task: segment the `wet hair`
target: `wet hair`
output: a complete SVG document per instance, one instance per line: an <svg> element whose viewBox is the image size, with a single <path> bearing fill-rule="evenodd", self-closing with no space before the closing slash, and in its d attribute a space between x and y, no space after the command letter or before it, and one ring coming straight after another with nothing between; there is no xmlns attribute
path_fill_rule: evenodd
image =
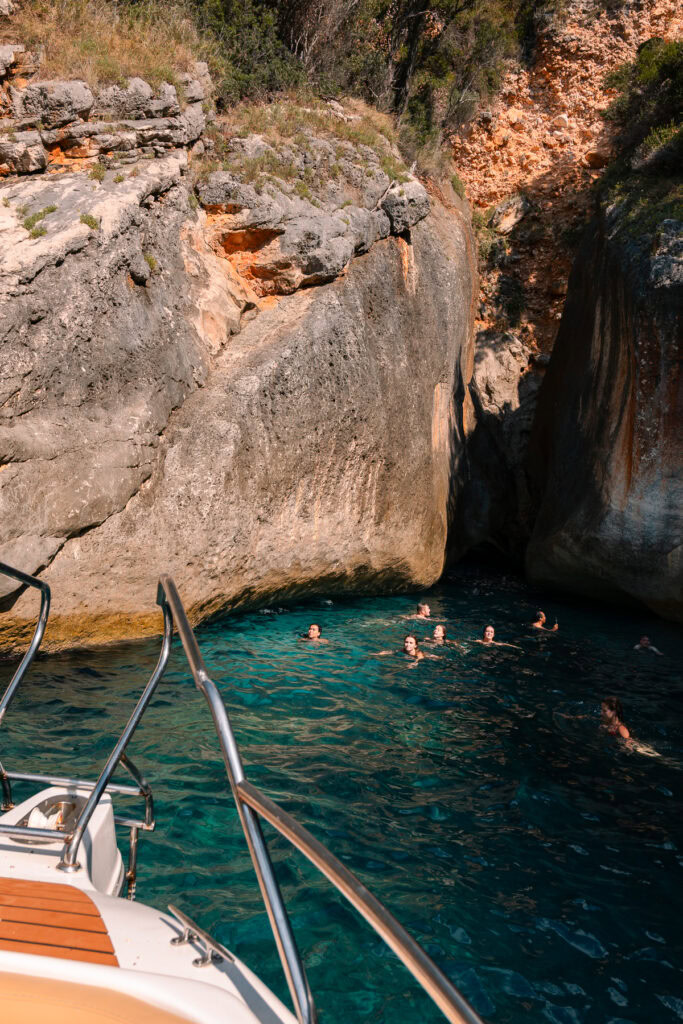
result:
<svg viewBox="0 0 683 1024"><path fill-rule="evenodd" d="M495 635L495 631L493 626L489 624L487 624L484 628L482 634L482 638L485 638L486 632L489 628L493 630Z"/></svg>
<svg viewBox="0 0 683 1024"><path fill-rule="evenodd" d="M425 602L421 602L417 604L417 609L418 613L424 613L429 607L429 605Z"/></svg>
<svg viewBox="0 0 683 1024"><path fill-rule="evenodd" d="M619 698L612 696L603 698L602 702L602 706L615 713L619 720L623 720L623 708Z"/></svg>
<svg viewBox="0 0 683 1024"><path fill-rule="evenodd" d="M417 649L419 646L418 640L415 634L407 634L404 638L403 642L405 647L406 640L411 639L415 640L415 644Z"/></svg>
<svg viewBox="0 0 683 1024"><path fill-rule="evenodd" d="M319 624L315 623L311 623L308 628L309 630L315 626L322 635L322 630Z"/></svg>
<svg viewBox="0 0 683 1024"><path fill-rule="evenodd" d="M542 610L538 610L536 614L536 618L537 620L541 618L541 617L546 618L545 614Z"/></svg>
<svg viewBox="0 0 683 1024"><path fill-rule="evenodd" d="M446 635L446 627L440 624L438 624L434 627L433 634L434 635L438 629L442 630L442 634L445 639Z"/></svg>

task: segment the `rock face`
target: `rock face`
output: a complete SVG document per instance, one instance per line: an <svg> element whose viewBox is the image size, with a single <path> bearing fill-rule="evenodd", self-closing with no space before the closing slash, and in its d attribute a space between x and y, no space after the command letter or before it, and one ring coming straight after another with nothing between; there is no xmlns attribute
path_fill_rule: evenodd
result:
<svg viewBox="0 0 683 1024"><path fill-rule="evenodd" d="M521 565L529 536L531 511L525 468L528 444L542 378L529 351L513 333L479 332L475 343L473 372L469 383L465 420L465 457L461 462L454 524L449 547L450 557L456 559L473 548L489 545L503 553L508 559Z"/></svg>
<svg viewBox="0 0 683 1024"><path fill-rule="evenodd" d="M8 178L0 190L0 559L41 574L53 587L53 612L44 645L49 649L158 633L155 581L161 571L172 572L195 622L231 607L305 593L396 589L433 583L443 568L452 484L460 455L461 398L471 358L470 338L476 276L466 218L435 205L413 177L398 184L350 150L347 158L362 186L337 190L329 201L303 199L293 183L271 182L258 190L221 171L198 188L199 210L188 182L186 153L182 145L155 159L139 160L126 175L107 169L101 181L75 171ZM6 585L0 593L0 650L19 650L32 630L34 599Z"/></svg>
<svg viewBox="0 0 683 1024"><path fill-rule="evenodd" d="M613 208L584 241L571 278L565 313L541 393L530 450L530 475L539 512L526 560L531 579L594 597L642 603L667 618L683 620L683 480L680 438L683 406L680 372L681 314L683 310L683 224L670 220L661 224L651 249L643 251L624 232L619 210Z"/></svg>
<svg viewBox="0 0 683 1024"><path fill-rule="evenodd" d="M152 158L192 144L201 137L206 123L203 101L210 91L207 64L197 61L191 74L183 75L186 104L181 111L175 87L164 82L156 92L140 78L130 79L125 88L117 85L102 88L96 94L82 81L44 81L39 79L40 55L28 51L19 43L0 46L0 176L40 172L46 169L78 168L99 163L108 168L117 168L137 162L141 157Z"/></svg>

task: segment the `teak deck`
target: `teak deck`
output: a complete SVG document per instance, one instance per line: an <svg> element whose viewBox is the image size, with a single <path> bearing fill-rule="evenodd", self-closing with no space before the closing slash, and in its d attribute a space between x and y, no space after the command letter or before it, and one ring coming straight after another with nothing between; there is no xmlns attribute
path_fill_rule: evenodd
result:
<svg viewBox="0 0 683 1024"><path fill-rule="evenodd" d="M119 966L107 929L95 904L85 892L66 884L38 882L0 877L0 949L115 966Z"/></svg>

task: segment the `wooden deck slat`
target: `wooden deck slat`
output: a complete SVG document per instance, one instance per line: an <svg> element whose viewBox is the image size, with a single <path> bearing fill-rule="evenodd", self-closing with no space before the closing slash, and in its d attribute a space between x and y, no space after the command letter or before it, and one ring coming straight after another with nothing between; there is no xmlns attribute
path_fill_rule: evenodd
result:
<svg viewBox="0 0 683 1024"><path fill-rule="evenodd" d="M0 920L0 940L5 939L51 945L63 945L76 949L81 949L105 952L113 952L113 947L107 933L88 932L67 928L58 928L30 923Z"/></svg>
<svg viewBox="0 0 683 1024"><path fill-rule="evenodd" d="M118 962L104 922L96 905L87 893L72 886L61 883L40 882L0 877L0 949L45 956L118 966Z"/></svg>
<svg viewBox="0 0 683 1024"><path fill-rule="evenodd" d="M90 899L86 893L74 886L61 883L44 882L10 878L3 876L0 880L0 893L15 894L48 895L54 898L65 898L75 901L90 903Z"/></svg>
<svg viewBox="0 0 683 1024"><path fill-rule="evenodd" d="M38 924L51 927L73 929L84 932L106 933L106 926L99 915L94 916L64 912L60 910L29 908L25 907L5 906L0 903L0 921L11 921L31 924Z"/></svg>
<svg viewBox="0 0 683 1024"><path fill-rule="evenodd" d="M0 907L21 907L32 908L37 910L60 911L76 914L83 917L100 917L99 912L92 902L86 903L78 901L33 897L29 894L11 896L0 893Z"/></svg>
<svg viewBox="0 0 683 1024"><path fill-rule="evenodd" d="M118 961L115 955L111 953L93 951L32 943L7 940L1 940L0 949L14 952L27 953L34 955L42 955L55 958L75 960L118 967Z"/></svg>

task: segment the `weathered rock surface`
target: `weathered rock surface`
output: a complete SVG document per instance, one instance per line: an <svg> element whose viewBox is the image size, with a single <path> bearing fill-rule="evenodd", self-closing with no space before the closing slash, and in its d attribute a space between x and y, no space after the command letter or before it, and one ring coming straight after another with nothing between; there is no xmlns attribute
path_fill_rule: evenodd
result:
<svg viewBox="0 0 683 1024"><path fill-rule="evenodd" d="M542 390L531 444L529 469L539 513L527 554L527 569L531 579L593 597L642 603L667 618L683 620L683 479L680 441L683 405L680 371L681 315L683 311L683 224L665 220L649 249L629 238L618 209L612 209L585 240L572 273L564 316Z"/></svg>
<svg viewBox="0 0 683 1024"><path fill-rule="evenodd" d="M67 538L92 528L123 507L151 474L160 436L172 410L206 377L207 358L194 329L184 318L185 263L179 245L180 228L190 214L182 174L187 159L180 154L162 161L149 161L136 177L100 185L79 174L43 176L10 182L0 190L0 343L4 355L0 366L0 558L37 568L48 563ZM164 270L155 276L154 298L133 282L132 269L147 257ZM51 209L41 220L46 235L33 239L22 223L23 215ZM80 219L84 216L100 227L94 230Z"/></svg>
<svg viewBox="0 0 683 1024"><path fill-rule="evenodd" d="M0 339L5 357L0 368L0 557L42 573L55 590L47 647L97 643L159 631L154 582L160 571L172 571L196 622L236 605L305 593L393 589L431 583L441 573L459 442L460 400L469 363L475 274L465 219L435 207L415 178L397 185L377 168L354 184L330 183L330 200L317 205L297 194L296 181L254 189L222 171L199 189L201 208L193 211L185 176L187 159L183 149L138 164L130 176L107 171L101 184L75 172L12 179L0 187L0 269ZM0 649L20 648L32 628L32 596L4 589ZM23 219L38 212L46 234L32 238ZM347 158L353 174L354 146Z"/></svg>
<svg viewBox="0 0 683 1024"><path fill-rule="evenodd" d="M498 549L509 559L521 564L532 525L529 521L531 513L525 466L529 439L535 412L541 377L529 351L514 334L486 331L476 337L473 372L468 389L465 420L465 457L461 462L458 495L450 546L450 557L457 558L473 548L488 545Z"/></svg>
<svg viewBox="0 0 683 1024"><path fill-rule="evenodd" d="M99 162L109 168L119 168L145 158L159 157L179 148L188 147L200 139L206 124L203 100L211 93L207 65L198 61L191 74L183 75L184 105L182 111L175 87L165 82L155 91L139 77L130 79L125 88L115 85L100 89L96 96L83 81L45 81L35 78L39 71L39 56L26 51L22 44L0 45L0 177L16 174L28 174L65 167L79 168Z"/></svg>

